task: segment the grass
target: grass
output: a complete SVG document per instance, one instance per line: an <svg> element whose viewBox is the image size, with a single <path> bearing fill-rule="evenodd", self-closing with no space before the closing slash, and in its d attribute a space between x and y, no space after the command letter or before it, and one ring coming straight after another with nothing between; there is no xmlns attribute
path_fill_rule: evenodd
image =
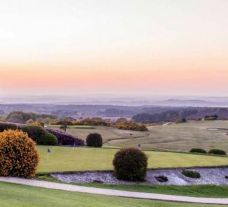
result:
<svg viewBox="0 0 228 207"><path fill-rule="evenodd" d="M84 125L69 125L68 124L67 129L95 129L95 127L94 126ZM52 128L55 128L60 129L60 125L52 125L48 127Z"/></svg>
<svg viewBox="0 0 228 207"><path fill-rule="evenodd" d="M129 184L131 185L123 184L116 185L112 184L111 184L89 183L71 183L71 184L84 186L101 188L110 189L123 190L127 191L140 192L154 193L172 195L181 195L186 196L201 197L222 198L227 198L228 196L228 186L205 185L180 186L169 185L169 186L142 184ZM64 183L57 179L47 174L43 175L38 175L35 179L53 182Z"/></svg>
<svg viewBox="0 0 228 207"><path fill-rule="evenodd" d="M84 139L86 138L88 134L93 132L100 133L103 137L105 144L111 146L136 146L139 144L141 144L143 148L152 149L157 149L177 151L182 151L189 152L191 148L202 148L208 150L214 148L222 149L228 152L228 137L226 133L228 130L209 131L208 128L228 128L228 121L190 121L186 123L178 124L152 126L148 127L150 132L140 132L121 130L116 129L111 127L95 126L91 129L92 128L71 128L67 129L67 132Z"/></svg>
<svg viewBox="0 0 228 207"><path fill-rule="evenodd" d="M179 195L189 196L200 197L208 197L223 198L227 198L228 196L228 186L217 186L213 185L185 186L164 186L139 184L125 185L114 185L90 183L91 184L79 184L85 186L102 188L113 189L130 191L139 192L158 193L158 194Z"/></svg>
<svg viewBox="0 0 228 207"><path fill-rule="evenodd" d="M99 148L80 148L60 147L56 147L38 146L39 151L41 159L40 164L38 168L38 172L61 172L68 171L107 170L113 170L112 162L115 152L116 154L117 149ZM149 163L148 168L162 168L181 167L204 166L215 166L228 165L228 157L222 157L202 155L198 155L183 153L165 152L149 151L145 151L149 158L148 163ZM46 153L48 148L50 148L52 152L51 154Z"/></svg>
<svg viewBox="0 0 228 207"><path fill-rule="evenodd" d="M85 207L130 207L134 206L141 207L194 207L205 207L209 205L203 205L192 204L164 202L145 200L122 198L84 194L57 190L52 190L41 188L32 187L14 184L0 183L0 199L1 207L44 207L53 207L51 206L60 207L78 207L76 206ZM210 205L212 207L219 207L214 205Z"/></svg>

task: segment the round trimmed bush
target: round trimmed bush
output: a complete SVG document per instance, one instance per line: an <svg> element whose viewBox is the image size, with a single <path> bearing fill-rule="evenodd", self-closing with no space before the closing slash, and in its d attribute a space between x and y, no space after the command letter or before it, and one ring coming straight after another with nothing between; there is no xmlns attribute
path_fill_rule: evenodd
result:
<svg viewBox="0 0 228 207"><path fill-rule="evenodd" d="M116 153L113 162L115 176L119 179L123 180L132 181L144 181L146 174L148 162L147 161L148 159L145 153L140 150L136 148L124 148L126 149L122 149Z"/></svg>
<svg viewBox="0 0 228 207"><path fill-rule="evenodd" d="M103 142L102 137L100 134L96 133L92 133L88 135L86 139L87 146L94 147L102 147Z"/></svg>
<svg viewBox="0 0 228 207"><path fill-rule="evenodd" d="M39 156L33 140L29 138L27 134L21 131L17 130L10 130L0 133L0 176L5 176L24 177L26 178L35 176L34 175L39 161Z"/></svg>
<svg viewBox="0 0 228 207"><path fill-rule="evenodd" d="M195 171L187 170L183 170L182 173L184 176L195 179L199 179L201 176L199 172Z"/></svg>
<svg viewBox="0 0 228 207"><path fill-rule="evenodd" d="M193 148L189 151L192 153L196 153L205 154L208 152L206 150L199 148Z"/></svg>
<svg viewBox="0 0 228 207"><path fill-rule="evenodd" d="M216 149L211 149L208 153L208 154L221 155L226 155L226 152L224 150Z"/></svg>
<svg viewBox="0 0 228 207"><path fill-rule="evenodd" d="M39 143L41 145L53 145L53 146L58 144L58 141L56 136L50 133L46 133L42 138Z"/></svg>

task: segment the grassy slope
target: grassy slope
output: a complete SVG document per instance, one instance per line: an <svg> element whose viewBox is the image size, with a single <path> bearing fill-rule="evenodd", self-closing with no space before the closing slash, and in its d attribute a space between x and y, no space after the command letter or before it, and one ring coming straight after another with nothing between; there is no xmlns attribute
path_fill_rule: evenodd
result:
<svg viewBox="0 0 228 207"><path fill-rule="evenodd" d="M207 205L198 205L179 203L160 202L147 200L142 200L122 198L117 198L105 196L100 196L61 191L55 190L51 190L40 188L30 187L19 185L12 184L0 183L0 203L1 207L44 207L42 206L49 207L53 206L58 207L75 207L77 206L84 207L130 207L134 206L141 207L183 207L181 206L188 207L196 207L209 206ZM211 205L211 207L216 207L216 205Z"/></svg>
<svg viewBox="0 0 228 207"><path fill-rule="evenodd" d="M120 130L114 128L108 127L93 127L96 129L82 128L68 129L68 132L72 134L80 137L85 139L88 134L92 132L97 132L102 134L105 142L109 141L106 145L125 146L136 146L140 143L146 148L174 150L175 151L188 151L194 147L199 147L207 149L216 148L220 148L226 150L228 153L228 136L226 135L226 131L208 131L208 128L228 128L228 121L193 121L187 123L179 124L175 124L163 126L155 126L149 127L150 132L139 132Z"/></svg>
<svg viewBox="0 0 228 207"><path fill-rule="evenodd" d="M142 192L155 193L171 195L180 195L198 197L206 197L227 198L228 196L228 186L203 185L187 186L165 186L153 185L141 184L119 185L91 183L85 184L72 183L72 184L84 186L101 188L112 189L131 191L138 192ZM54 178L49 175L38 175L37 178L39 180L43 180L53 182L58 182L63 183Z"/></svg>
<svg viewBox="0 0 228 207"><path fill-rule="evenodd" d="M81 148L57 147L50 147L52 153L48 155L47 152L48 146L38 146L41 158L41 161L37 172L75 171L96 170L113 170L112 162L116 149L111 149ZM202 166L224 165L228 165L228 157L222 157L199 155L187 154L179 153L165 152L145 151L149 158L149 168L168 167L179 167Z"/></svg>
<svg viewBox="0 0 228 207"><path fill-rule="evenodd" d="M199 197L208 197L227 198L228 196L228 186L216 186L212 185L194 186L155 186L139 184L135 185L114 185L98 184L92 183L90 184L81 184L84 186L88 186L101 188L114 189L132 191L142 192L155 193L164 194L177 195L181 195Z"/></svg>

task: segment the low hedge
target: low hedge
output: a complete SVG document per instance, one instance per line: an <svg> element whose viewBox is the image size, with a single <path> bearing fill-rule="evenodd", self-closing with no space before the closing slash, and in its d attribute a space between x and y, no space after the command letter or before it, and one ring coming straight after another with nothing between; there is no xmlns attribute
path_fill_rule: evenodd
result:
<svg viewBox="0 0 228 207"><path fill-rule="evenodd" d="M0 132L4 132L3 131L11 129L12 130L16 130L18 128L16 124L4 122L0 122Z"/></svg>
<svg viewBox="0 0 228 207"><path fill-rule="evenodd" d="M226 152L224 150L218 149L211 149L208 153L208 154L221 155L226 155Z"/></svg>
<svg viewBox="0 0 228 207"><path fill-rule="evenodd" d="M196 153L205 154L208 152L206 150L199 148L192 148L190 151L190 153Z"/></svg>
<svg viewBox="0 0 228 207"><path fill-rule="evenodd" d="M34 125L25 125L27 126L22 126L21 129L22 131L27 133L29 137L30 137L39 145L56 145L58 144L58 140L56 136L50 133L42 127Z"/></svg>
<svg viewBox="0 0 228 207"><path fill-rule="evenodd" d="M79 138L77 138L71 135L60 130L52 129L47 129L48 132L56 136L58 141L59 146L60 145L77 146L83 146L85 145L84 140L83 140Z"/></svg>
<svg viewBox="0 0 228 207"><path fill-rule="evenodd" d="M46 133L45 129L39 126L31 125L24 125L26 126L22 126L21 129L22 131L27 133L29 137L33 139L37 144L43 144L43 140L47 132Z"/></svg>
<svg viewBox="0 0 228 207"><path fill-rule="evenodd" d="M182 173L184 176L195 179L199 179L201 176L199 172L190 170L183 170Z"/></svg>

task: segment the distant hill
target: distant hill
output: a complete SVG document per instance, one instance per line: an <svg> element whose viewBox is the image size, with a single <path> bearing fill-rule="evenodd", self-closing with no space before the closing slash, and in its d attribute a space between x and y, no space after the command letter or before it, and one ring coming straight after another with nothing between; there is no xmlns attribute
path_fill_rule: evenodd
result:
<svg viewBox="0 0 228 207"><path fill-rule="evenodd" d="M225 120L228 119L228 108L224 108L200 107L183 107L181 108L173 108L172 110L168 110L163 112L151 113L140 113L134 116L133 115L133 120L137 122L144 123L150 123L169 122L174 122L183 119L197 120L206 117L215 116L219 119Z"/></svg>
<svg viewBox="0 0 228 207"><path fill-rule="evenodd" d="M187 100L173 99L169 99L167 100L158 102L155 104L162 106L177 106L181 107L180 106L184 107L186 106L199 107L216 106L214 107L218 106L222 106L227 105L227 103L221 102L215 102L204 100L196 100L194 99L190 100L192 99Z"/></svg>
<svg viewBox="0 0 228 207"><path fill-rule="evenodd" d="M82 118L99 117L103 118L116 119L121 117L129 119L133 118L136 122L152 122L173 121L184 118L191 119L197 119L202 118L206 116L217 115L219 119L228 119L228 108L224 107L195 107L183 106L183 104L180 106L126 106L104 105L63 105L41 104L2 104L0 107L0 111L1 117L9 121L23 123L30 119L37 120L43 120L55 117L61 118L68 117L76 118L77 119ZM171 99L167 101L176 103L176 99ZM194 100L194 103L199 102L203 103L203 101L198 100ZM181 100L182 103L186 101ZM18 113L18 111L22 112L24 113Z"/></svg>

